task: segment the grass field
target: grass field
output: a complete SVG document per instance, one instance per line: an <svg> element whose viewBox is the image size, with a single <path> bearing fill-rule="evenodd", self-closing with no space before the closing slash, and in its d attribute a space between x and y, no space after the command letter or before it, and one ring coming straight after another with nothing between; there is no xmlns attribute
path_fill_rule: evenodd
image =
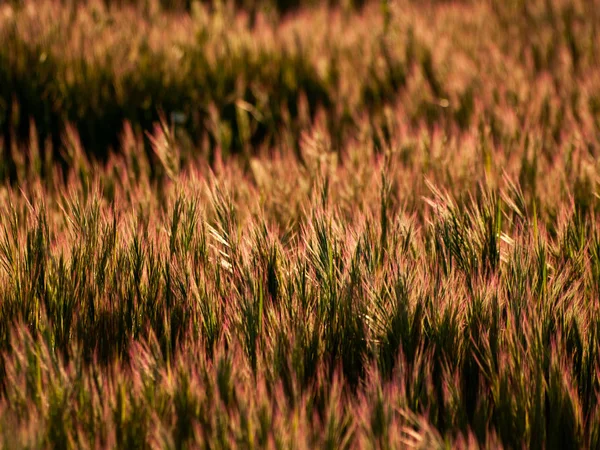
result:
<svg viewBox="0 0 600 450"><path fill-rule="evenodd" d="M240 1L234 4L148 1L23 1L0 4L0 447L5 448L267 448L298 449L495 448L600 449L600 4L594 0L332 2L328 8L315 2Z"/></svg>

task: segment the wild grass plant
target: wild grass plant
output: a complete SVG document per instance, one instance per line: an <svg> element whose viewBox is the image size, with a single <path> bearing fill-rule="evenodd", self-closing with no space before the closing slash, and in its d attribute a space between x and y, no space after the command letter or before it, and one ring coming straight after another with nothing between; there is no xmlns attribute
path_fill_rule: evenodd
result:
<svg viewBox="0 0 600 450"><path fill-rule="evenodd" d="M385 12L378 3L353 13L316 8L302 10L280 21L251 26L245 13L194 6L192 14L161 11L146 16L139 7L106 7L100 2L69 4L46 2L1 7L0 116L4 132L0 174L0 439L4 448L598 448L600 444L600 240L598 188L600 115L598 12L589 2L558 0L550 2L391 2Z"/></svg>

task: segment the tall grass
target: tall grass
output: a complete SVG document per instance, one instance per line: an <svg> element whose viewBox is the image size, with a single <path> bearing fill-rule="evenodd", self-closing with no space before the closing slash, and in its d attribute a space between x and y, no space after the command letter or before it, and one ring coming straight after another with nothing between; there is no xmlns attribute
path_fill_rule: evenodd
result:
<svg viewBox="0 0 600 450"><path fill-rule="evenodd" d="M134 8L106 8L97 2L75 7L44 1L38 8L1 6L0 82L3 131L0 200L0 437L5 448L265 448L597 448L600 444L600 308L600 243L597 148L599 140L597 13L587 2L552 2L428 3L394 2L345 15L339 10L306 9L282 21L251 28L242 12L197 8L192 15L172 12L149 18ZM175 42L184 55L172 60Z"/></svg>

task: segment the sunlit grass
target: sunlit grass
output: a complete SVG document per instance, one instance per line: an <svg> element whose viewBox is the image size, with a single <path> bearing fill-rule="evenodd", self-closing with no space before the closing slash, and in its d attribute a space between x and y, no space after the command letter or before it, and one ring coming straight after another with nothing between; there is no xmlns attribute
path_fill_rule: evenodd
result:
<svg viewBox="0 0 600 450"><path fill-rule="evenodd" d="M258 13L262 26L251 27L245 13L197 7L191 13L158 11L154 17L138 7L105 9L99 2L73 8L50 1L0 9L0 76L0 121L4 135L0 168L0 440L5 448L497 448L597 448L600 444L600 308L600 240L598 186L599 101L597 12L586 2L411 3L368 4L363 11L304 9L278 21Z"/></svg>

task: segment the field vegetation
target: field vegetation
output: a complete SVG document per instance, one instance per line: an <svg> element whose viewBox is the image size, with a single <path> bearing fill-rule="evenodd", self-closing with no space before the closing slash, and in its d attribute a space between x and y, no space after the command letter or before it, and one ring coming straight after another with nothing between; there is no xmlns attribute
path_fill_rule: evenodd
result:
<svg viewBox="0 0 600 450"><path fill-rule="evenodd" d="M595 0L334 2L330 4L270 2L222 3L136 1L22 1L0 4L0 447L5 448L374 448L600 448L600 6Z"/></svg>

